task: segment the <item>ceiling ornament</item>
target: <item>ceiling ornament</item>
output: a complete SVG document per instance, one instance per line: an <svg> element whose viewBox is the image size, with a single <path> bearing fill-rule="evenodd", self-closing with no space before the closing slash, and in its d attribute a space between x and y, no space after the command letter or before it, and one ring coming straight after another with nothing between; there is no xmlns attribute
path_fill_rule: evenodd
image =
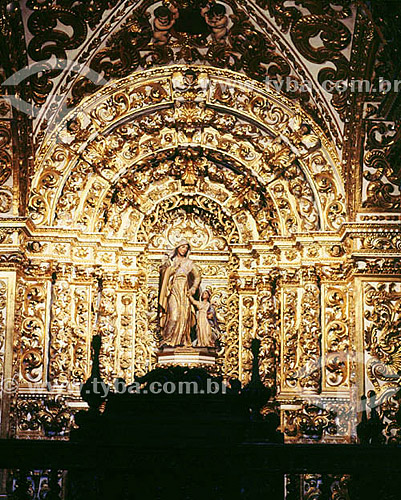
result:
<svg viewBox="0 0 401 500"><path fill-rule="evenodd" d="M321 85L325 80L334 83L347 80L350 76L350 62L343 52L350 47L352 37L350 29L342 20L350 21L352 17L351 0L339 0L335 2L328 2L320 0L302 0L293 5L287 6L285 0L255 0L258 5L269 10L269 12L284 33L289 33L296 48L305 59L313 64L327 65L319 70L317 78ZM348 102L350 94L349 90L342 92L334 90L332 94L332 103L344 121L349 104ZM315 37L319 37L319 44L316 43Z"/></svg>
<svg viewBox="0 0 401 500"><path fill-rule="evenodd" d="M338 113L343 120L348 93L333 93L332 104L320 84L324 77L335 83L348 73L349 62L345 55L351 40L349 28L341 20L346 19L350 25L350 13L343 1L337 10L317 0L305 3L302 9L280 6L278 2L255 2L269 8L270 16L253 2L247 3L246 8L231 0L201 7L197 0L179 1L174 3L143 1L135 3L127 1L123 8L117 8L115 0L97 0L89 4L80 0L76 2L59 0L55 2L28 2L28 8L33 9L28 18L26 36L29 40L28 53L32 61L49 61L48 67L30 78L32 97L37 104L51 103L51 110L37 127L35 135L38 141L43 138L43 130L58 116L57 109L65 109L66 105L73 106L99 89L101 78L116 79L127 76L136 71L168 64L180 63L210 65L246 74L250 78L264 83L267 78L285 96L300 103L326 133L341 147L341 129ZM304 67L301 57L319 66L319 78ZM79 64L52 66L50 62L54 56L60 60L75 60ZM88 67L100 75L98 80L84 77ZM284 40L280 27L285 32L290 31L291 41ZM321 43L318 47L309 40L319 35ZM48 94L57 87L57 100ZM283 24L282 17L289 21Z"/></svg>

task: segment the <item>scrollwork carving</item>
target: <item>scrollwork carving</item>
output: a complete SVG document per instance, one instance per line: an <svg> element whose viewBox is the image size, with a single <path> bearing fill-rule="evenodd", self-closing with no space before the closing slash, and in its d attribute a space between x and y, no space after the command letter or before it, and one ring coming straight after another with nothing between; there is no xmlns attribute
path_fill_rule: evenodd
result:
<svg viewBox="0 0 401 500"><path fill-rule="evenodd" d="M321 354L320 339L320 291L314 269L303 269L301 273L305 281L301 289L287 285L281 279L283 288L282 294L283 300L282 333L283 331L282 346L283 355L282 362L282 386L284 391L298 391L316 393L320 391L321 374L320 358Z"/></svg>
<svg viewBox="0 0 401 500"><path fill-rule="evenodd" d="M392 122L388 122L372 120L368 122L368 128L366 136L364 166L364 170L363 175L367 182L364 191L364 197L363 206L369 208L376 208L382 210L400 209L401 204L401 197L398 193L398 187L400 183L401 176L400 159L400 147L401 129L399 125Z"/></svg>
<svg viewBox="0 0 401 500"><path fill-rule="evenodd" d="M124 292L126 293L119 294L120 307L118 307L120 328L119 343L118 355L119 363L119 370L124 380L129 381L133 379L132 366L133 349L134 313L133 315L134 298L133 293Z"/></svg>
<svg viewBox="0 0 401 500"><path fill-rule="evenodd" d="M364 285L365 322L364 333L366 351L368 355L366 370L368 378L379 397L387 388L395 388L399 386L401 363L401 336L399 330L399 326L401 319L401 291L397 283L374 283Z"/></svg>
<svg viewBox="0 0 401 500"><path fill-rule="evenodd" d="M20 347L20 368L23 381L29 383L39 383L42 381L43 371L45 332L46 287L44 282L27 282L24 293L24 300L23 304Z"/></svg>
<svg viewBox="0 0 401 500"><path fill-rule="evenodd" d="M321 440L324 434L335 435L337 431L336 419L336 415L333 411L324 409L311 404L304 404L299 410L284 410L284 433L290 438Z"/></svg>
<svg viewBox="0 0 401 500"><path fill-rule="evenodd" d="M298 370L299 383L305 392L318 392L320 388L321 376L321 357L320 337L321 335L319 318L320 314L320 293L319 286L314 282L307 282L304 287L301 303L301 322L299 336L299 343L301 353L297 368Z"/></svg>
<svg viewBox="0 0 401 500"><path fill-rule="evenodd" d="M116 291L117 285L117 276L113 273L103 273L101 276L101 285L100 300L98 314L98 322L95 326L95 330L99 331L102 341L102 347L99 359L100 363L100 368L103 380L107 383L111 385L114 381L117 375L117 341L118 337L117 314L117 295Z"/></svg>
<svg viewBox="0 0 401 500"><path fill-rule="evenodd" d="M250 379L252 368L253 357L251 349L252 339L255 338L256 332L255 330L256 326L255 322L256 316L256 301L254 296L240 294L240 315L241 321L240 325L241 343L241 368L240 379L243 385L248 384Z"/></svg>
<svg viewBox="0 0 401 500"><path fill-rule="evenodd" d="M8 292L7 287L7 281L3 280L0 280L0 387L3 387L4 361L5 350L6 332L7 305L7 296ZM0 419L1 417L1 411L0 413Z"/></svg>
<svg viewBox="0 0 401 500"><path fill-rule="evenodd" d="M280 358L279 333L279 322L280 314L279 307L276 303L274 292L275 271L273 271L269 277L264 276L259 279L258 285L257 312L256 311L257 327L257 337L261 340L260 357L260 374L262 382L274 392L276 391L279 383L277 376L280 372L279 360Z"/></svg>
<svg viewBox="0 0 401 500"><path fill-rule="evenodd" d="M349 374L349 352L350 345L348 327L348 302L347 291L345 287L335 287L329 286L324 288L324 316L325 326L324 337L325 341L324 350L326 358L324 363L325 373L325 380L328 387L337 388L350 386L348 378Z"/></svg>
<svg viewBox="0 0 401 500"><path fill-rule="evenodd" d="M238 231L233 221L217 203L207 197L195 196L183 197L177 195L161 202L155 211L145 217L138 232L139 238L149 241L153 247L172 247L184 237L190 240L196 249L213 248L221 250L225 249L228 243L232 244L240 241ZM166 227L167 232L163 232Z"/></svg>
<svg viewBox="0 0 401 500"><path fill-rule="evenodd" d="M146 68L154 65L169 64L178 61L207 63L237 71L244 70L252 78L263 81L267 77L274 79L280 77L284 78L291 73L291 67L284 57L277 51L277 47L249 19L246 13L232 4L233 13L230 17L232 25L223 38L212 33L214 28L209 29L206 21L204 33L191 35L174 29L172 20L171 29L164 31L165 35L151 43L152 28L148 18L147 4L142 4L125 22L118 31L109 38L106 48L100 50L91 60L91 69L108 77L119 77L126 76L139 67ZM72 92L73 98L70 103L77 104L82 97L96 90L96 85L82 77L74 85ZM198 4L194 3L195 10L200 8ZM162 33L162 29L156 33Z"/></svg>
<svg viewBox="0 0 401 500"><path fill-rule="evenodd" d="M293 6L286 6L284 0L275 1L271 0L257 0L258 4L269 9L270 13L276 20L283 32L289 32L292 40L296 48L307 60L316 64L321 64L329 62L336 67L327 66L321 69L318 74L318 80L320 84L326 81L337 82L346 80L349 76L350 72L348 59L344 56L343 52L350 44L352 39L350 29L341 21L352 15L349 0L343 0L335 4L341 8L333 8L331 4L320 0L302 1ZM344 119L346 107L347 92L333 92L332 102ZM317 46L309 41L318 35L321 43Z"/></svg>
<svg viewBox="0 0 401 500"><path fill-rule="evenodd" d="M149 328L149 299L150 293L148 287L149 260L146 254L142 254L139 258L138 266L139 272L136 291L136 312L135 343L134 351L135 355L134 369L136 376L143 376L151 369L152 365L155 361L154 357L153 348L156 347L156 340Z"/></svg>
<svg viewBox="0 0 401 500"><path fill-rule="evenodd" d="M61 277L54 283L52 291L53 302L52 305L52 312L50 349L49 370L49 378L53 385L66 387L72 382L71 378L73 365L72 364L72 348L71 341L74 336L74 331L71 320L72 318L72 307L73 299L72 290L69 283L71 275L66 276L65 269Z"/></svg>
<svg viewBox="0 0 401 500"><path fill-rule="evenodd" d="M67 407L65 398L62 396L51 396L43 397L44 396L34 399L22 398L18 401L17 408L17 418L19 434L27 434L33 432L39 432L42 436L51 437L59 436L64 437L68 433L74 411Z"/></svg>
<svg viewBox="0 0 401 500"><path fill-rule="evenodd" d="M239 358L240 352L238 330L239 332L239 296L237 288L238 278L239 258L235 255L230 255L229 268L228 293L226 315L226 333L225 342L226 346L224 354L224 371L228 379L232 378L239 379L240 375L239 368Z"/></svg>

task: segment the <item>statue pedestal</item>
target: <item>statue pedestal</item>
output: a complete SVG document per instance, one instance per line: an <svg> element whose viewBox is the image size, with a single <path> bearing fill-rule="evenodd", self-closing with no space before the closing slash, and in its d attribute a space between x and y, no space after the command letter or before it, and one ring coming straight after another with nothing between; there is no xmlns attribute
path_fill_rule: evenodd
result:
<svg viewBox="0 0 401 500"><path fill-rule="evenodd" d="M211 366L215 365L216 359L216 352L215 348L201 347L198 348L194 347L162 347L157 354L157 365L160 366L172 365L191 366L191 367L208 365Z"/></svg>

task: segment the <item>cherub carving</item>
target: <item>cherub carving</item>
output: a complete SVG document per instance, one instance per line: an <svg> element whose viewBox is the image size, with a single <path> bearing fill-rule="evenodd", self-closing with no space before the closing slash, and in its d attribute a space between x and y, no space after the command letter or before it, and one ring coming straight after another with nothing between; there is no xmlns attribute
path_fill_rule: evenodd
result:
<svg viewBox="0 0 401 500"><path fill-rule="evenodd" d="M172 82L175 98L180 101L190 98L191 100L200 101L204 100L206 97L206 92L209 85L209 81L206 73L198 73L189 68L183 72L177 72L173 74Z"/></svg>
<svg viewBox="0 0 401 500"><path fill-rule="evenodd" d="M179 11L174 3L168 3L169 7L163 5L156 8L154 12L154 27L153 36L155 40L155 44L159 45L163 45L167 44L171 35L170 31L174 25L176 20L179 16Z"/></svg>
<svg viewBox="0 0 401 500"><path fill-rule="evenodd" d="M214 37L216 41L220 41L227 35L228 31L228 18L226 14L226 8L223 4L215 3L209 4L201 8L201 13L205 18L206 22L211 29Z"/></svg>

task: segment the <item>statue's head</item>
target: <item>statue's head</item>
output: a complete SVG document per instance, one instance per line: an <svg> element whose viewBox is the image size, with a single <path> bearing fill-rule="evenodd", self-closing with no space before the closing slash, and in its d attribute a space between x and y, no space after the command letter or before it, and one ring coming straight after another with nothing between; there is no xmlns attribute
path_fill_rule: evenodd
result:
<svg viewBox="0 0 401 500"><path fill-rule="evenodd" d="M189 243L187 240L183 240L179 242L174 251L174 256L178 255L182 257L183 257L187 256L190 251L191 248Z"/></svg>
<svg viewBox="0 0 401 500"><path fill-rule="evenodd" d="M210 301L211 297L211 293L210 290L206 289L207 290L204 290L201 296L201 300L205 300Z"/></svg>

